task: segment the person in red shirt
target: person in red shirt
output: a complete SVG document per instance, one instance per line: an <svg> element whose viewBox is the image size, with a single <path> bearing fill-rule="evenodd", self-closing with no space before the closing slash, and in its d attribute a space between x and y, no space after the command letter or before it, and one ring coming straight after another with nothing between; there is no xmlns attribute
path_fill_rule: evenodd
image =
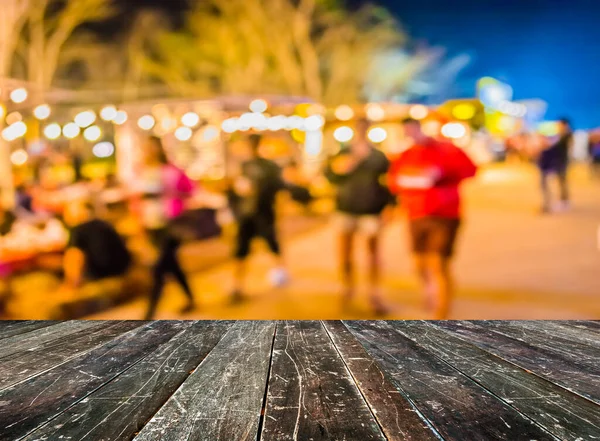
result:
<svg viewBox="0 0 600 441"><path fill-rule="evenodd" d="M449 142L434 139L427 136L422 132L420 122L412 119L406 119L403 123L406 136L414 141L413 146L406 150L392 163L388 177L390 190L399 197L408 215L410 233L416 268L424 286L429 308L433 309L437 319L443 319L447 317L453 290L450 264L461 220L459 185L464 180L476 175L476 166L462 150Z"/></svg>

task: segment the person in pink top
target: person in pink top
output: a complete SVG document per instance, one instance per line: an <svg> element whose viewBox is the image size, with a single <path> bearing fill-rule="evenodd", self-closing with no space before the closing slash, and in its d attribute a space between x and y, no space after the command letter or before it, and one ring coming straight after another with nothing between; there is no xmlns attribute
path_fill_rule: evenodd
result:
<svg viewBox="0 0 600 441"><path fill-rule="evenodd" d="M174 276L184 291L188 299L188 303L181 313L186 313L195 309L194 297L186 277L180 265L177 255L181 242L173 230L172 225L175 220L184 213L187 199L191 197L195 189L192 181L186 176L184 172L168 161L160 138L149 137L145 146L145 163L136 182L137 192L141 197L141 221L152 242L159 250L159 256L153 270L153 287L146 319L150 320L154 315L168 275Z"/></svg>

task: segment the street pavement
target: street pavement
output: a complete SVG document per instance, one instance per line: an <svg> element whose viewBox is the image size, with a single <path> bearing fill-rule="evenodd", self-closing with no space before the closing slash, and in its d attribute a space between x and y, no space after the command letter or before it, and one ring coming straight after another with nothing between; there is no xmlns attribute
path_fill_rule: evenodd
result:
<svg viewBox="0 0 600 441"><path fill-rule="evenodd" d="M600 181L592 182L585 167L577 166L572 173L573 208L568 212L546 215L539 214L538 177L534 168L527 165L494 165L480 171L478 177L464 186L465 223L459 242L455 270L458 287L451 314L451 319L600 319L600 251L599 247L600 207ZM229 296L233 266L231 260L205 271L192 273L191 279L199 304L198 310L182 316L177 312L186 300L175 284L168 285L159 307L158 319L371 319L375 317L370 310L363 285L350 309L341 309L335 252L336 244L335 231L329 223L302 234L284 237L286 256L293 278L292 283L282 290L270 287L267 276L272 259L260 249L252 260L248 288L249 301L238 305L231 305ZM417 281L412 273L404 220L400 217L385 231L383 248L384 272L384 293L392 309L388 319L427 319ZM89 318L96 319L140 319L143 315L147 304L144 298ZM357 262L361 271L361 281L365 279L365 254L357 249ZM193 265L193 258L187 257L188 265Z"/></svg>

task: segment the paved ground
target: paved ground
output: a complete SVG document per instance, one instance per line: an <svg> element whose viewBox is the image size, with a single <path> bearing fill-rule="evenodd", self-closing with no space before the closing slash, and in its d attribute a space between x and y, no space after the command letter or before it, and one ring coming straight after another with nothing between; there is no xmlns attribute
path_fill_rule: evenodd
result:
<svg viewBox="0 0 600 441"><path fill-rule="evenodd" d="M476 180L465 186L467 220L460 243L456 271L459 288L452 314L453 319L600 319L600 251L598 247L598 229L600 225L600 182L591 182L585 169L575 169L572 177L574 206L570 212L546 216L538 215L537 174L527 166L494 166L480 173ZM363 294L357 299L351 311L342 312L339 303L334 230L328 225L286 241L287 256L295 281L285 290L275 290L269 287L266 277L270 262L269 257L261 253L253 259L250 283L251 302L232 307L228 304L232 266L229 262L191 277L201 308L193 314L181 316L176 312L185 300L176 286L169 286L160 305L159 318L270 319L367 319L372 317ZM389 318L415 319L425 318L418 286L411 272L403 221L399 219L385 233L385 292L395 311ZM145 306L143 299L91 318L133 319L142 317ZM360 252L357 256L363 269L364 257Z"/></svg>

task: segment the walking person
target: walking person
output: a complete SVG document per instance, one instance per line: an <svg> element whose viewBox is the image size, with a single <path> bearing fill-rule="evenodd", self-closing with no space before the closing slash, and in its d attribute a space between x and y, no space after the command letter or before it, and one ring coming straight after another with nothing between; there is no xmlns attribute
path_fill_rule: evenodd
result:
<svg viewBox="0 0 600 441"><path fill-rule="evenodd" d="M538 164L541 174L541 186L543 202L542 207L542 213L551 213L555 208L552 203L552 197L550 187L550 177L556 174L560 188L560 203L555 207L559 211L563 211L568 209L570 205L570 197L568 181L568 172L570 159L570 155L573 142L573 135L570 122L567 118L562 118L558 123L558 134L554 137L547 140L539 157Z"/></svg>
<svg viewBox="0 0 600 441"><path fill-rule="evenodd" d="M380 258L380 235L383 226L390 213L390 204L394 202L384 182L390 164L385 154L373 147L368 140L369 121L361 120L357 123L355 138L347 151L342 151L331 160L325 171L325 175L330 182L337 187L336 212L335 220L339 231L339 241L338 258L340 263L342 280L344 286L343 301L346 307L354 297L356 289L356 279L353 258L353 250L356 237L359 233L366 235L369 260L369 294L371 305L378 316L387 313L387 308L384 304L380 290L381 263Z"/></svg>
<svg viewBox="0 0 600 441"><path fill-rule="evenodd" d="M287 283L289 279L277 233L276 201L278 193L285 187L281 168L274 162L261 156L260 151L262 136L258 134L251 134L248 139L251 157L241 165L240 175L234 177L233 184L228 192L229 202L237 222L237 240L236 238L234 285L232 296L232 302L238 302L244 299L247 262L253 240L258 237L264 239L275 259L275 265L270 274L271 283L275 286L281 286Z"/></svg>
<svg viewBox="0 0 600 441"><path fill-rule="evenodd" d="M594 131L589 133L589 142L588 147L590 162L591 170L591 174L592 178L596 179L600 178L600 131Z"/></svg>
<svg viewBox="0 0 600 441"><path fill-rule="evenodd" d="M412 119L408 119L403 122L405 134L414 141L413 145L399 156L391 165L389 176L389 186L392 192L399 196L407 212L409 231L411 237L413 258L417 272L423 285L428 309L432 311L436 319L444 319L449 315L450 303L454 293L454 288L450 265L454 254L454 248L461 223L460 197L459 186L462 181L476 175L476 166L462 150L451 143L430 138L423 133L420 122Z"/></svg>
<svg viewBox="0 0 600 441"><path fill-rule="evenodd" d="M173 226L175 221L184 213L186 201L192 194L194 190L194 185L184 172L169 162L160 139L156 137L148 137L145 147L145 163L140 175L138 183L139 187L138 191L141 197L141 215L142 223L152 243L158 250L158 257L152 271L153 283L146 319L151 320L155 313L168 275L173 276L183 290L187 298L187 305L182 309L182 313L191 312L195 307L194 298L186 276L181 267L177 254L181 245L181 238L177 235Z"/></svg>

